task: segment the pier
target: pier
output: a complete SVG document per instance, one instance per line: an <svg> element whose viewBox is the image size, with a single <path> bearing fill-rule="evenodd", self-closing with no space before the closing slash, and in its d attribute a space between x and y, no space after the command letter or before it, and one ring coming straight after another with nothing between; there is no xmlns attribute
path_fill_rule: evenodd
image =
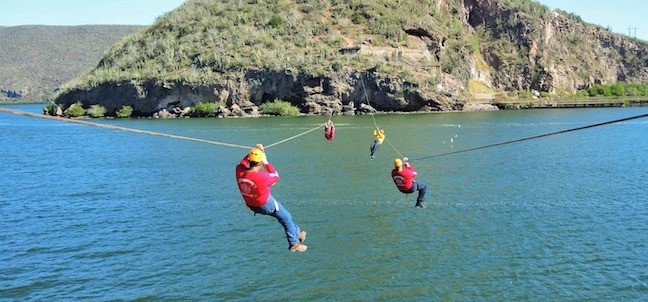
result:
<svg viewBox="0 0 648 302"><path fill-rule="evenodd" d="M575 99L541 99L543 98L528 100L491 100L489 103L496 106L500 109L521 109L544 108L566 108L601 107L618 107L641 106L648 106L648 97L628 97L624 98L597 98Z"/></svg>

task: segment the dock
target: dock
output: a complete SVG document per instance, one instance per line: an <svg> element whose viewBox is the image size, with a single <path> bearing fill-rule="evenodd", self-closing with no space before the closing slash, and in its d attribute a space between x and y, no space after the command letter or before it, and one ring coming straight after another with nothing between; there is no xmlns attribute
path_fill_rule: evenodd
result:
<svg viewBox="0 0 648 302"><path fill-rule="evenodd" d="M489 103L496 106L500 109L522 109L545 108L576 108L599 107L620 107L643 106L648 106L648 97L628 97L624 98L597 98L575 99L545 99L541 98L528 100L491 100Z"/></svg>

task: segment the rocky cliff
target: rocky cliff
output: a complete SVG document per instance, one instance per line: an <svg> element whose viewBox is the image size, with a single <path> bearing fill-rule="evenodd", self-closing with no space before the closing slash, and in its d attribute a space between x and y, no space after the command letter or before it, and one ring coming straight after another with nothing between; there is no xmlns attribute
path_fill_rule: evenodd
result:
<svg viewBox="0 0 648 302"><path fill-rule="evenodd" d="M551 10L535 2L522 0L348 1L227 1L193 0L160 19L156 24L120 43L107 52L97 68L65 86L54 101L64 107L80 101L86 107L99 103L111 114L124 105L132 105L137 115L148 116L161 112L179 112L200 102L216 102L220 115L256 115L258 104L279 99L290 102L304 113L318 114L327 113L350 114L374 111L444 111L476 108L471 100L476 87L489 94L522 90L534 90L552 93L583 89L595 84L622 81L647 83L648 79L648 47L646 43L608 32L600 27L582 22L578 17Z"/></svg>

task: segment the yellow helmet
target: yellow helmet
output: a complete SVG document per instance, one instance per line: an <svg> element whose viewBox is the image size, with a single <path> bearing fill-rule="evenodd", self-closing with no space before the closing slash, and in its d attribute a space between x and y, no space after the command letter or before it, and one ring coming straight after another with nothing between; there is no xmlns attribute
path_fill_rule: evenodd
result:
<svg viewBox="0 0 648 302"><path fill-rule="evenodd" d="M262 162L264 158L264 154L262 150L258 148L252 148L249 152L247 157L248 161L257 162Z"/></svg>
<svg viewBox="0 0 648 302"><path fill-rule="evenodd" d="M401 159L400 158L396 158L395 160L394 158L394 167L396 168L401 167L403 163Z"/></svg>

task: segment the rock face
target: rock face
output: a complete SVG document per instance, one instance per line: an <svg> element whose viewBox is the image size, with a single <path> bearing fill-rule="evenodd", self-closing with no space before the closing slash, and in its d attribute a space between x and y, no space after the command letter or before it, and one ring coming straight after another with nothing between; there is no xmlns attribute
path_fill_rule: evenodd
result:
<svg viewBox="0 0 648 302"><path fill-rule="evenodd" d="M313 19L307 14L320 11L307 7L309 1L292 3L301 14L274 15L274 21L265 25L256 21L244 24L242 20L219 24L224 18L191 13L208 11L218 16L227 16L220 5L207 1L188 2L175 14L170 14L146 30L108 51L96 69L79 82L92 83L85 86L68 87L56 97L55 102L65 108L79 101L86 107L96 104L104 106L109 116L126 104L133 107L136 116L181 116L199 102L217 103L216 116L258 116L261 103L277 100L288 101L306 114L363 114L377 112L414 112L495 110L486 102L474 102L475 94L495 95L513 91L537 91L545 93L572 92L598 84L608 84L620 81L648 83L648 44L616 34L582 21L577 17L549 9L533 1L471 0L452 1L436 0L434 6L419 1L407 0L386 4L368 0L364 6L346 7L355 11L346 19L334 19L331 11L316 15L326 27L317 34L311 30L297 39L294 26L281 31L282 20L300 23ZM430 11L424 13L414 22L397 22L398 27L387 33L366 33L370 18L377 18L376 12L387 5L419 6ZM276 2L249 1L238 5L250 11L274 11ZM233 47L225 42L240 32L250 40L241 40ZM221 42L217 51L204 45L204 39ZM265 40L270 32L273 36L272 41ZM394 41L384 41L386 37L396 37ZM270 67L268 61L282 67ZM470 91L479 87L486 91Z"/></svg>
<svg viewBox="0 0 648 302"><path fill-rule="evenodd" d="M212 102L222 104L215 114L225 117L235 116L242 117L259 115L258 108L260 104L278 99L289 102L306 114L361 114L379 111L424 112L455 110L462 107L464 102L450 97L440 99L436 96L428 97L413 89L401 95L396 94L400 91L409 89L403 81L387 78L379 78L377 74L369 73L354 73L350 71L345 78L334 79L302 74L294 75L287 72L269 71L251 71L236 82L232 81L224 85L202 85L196 86L179 82L160 85L154 81L135 83L131 81L119 83L104 83L96 87L86 90L79 89L64 95L57 99L58 104L65 108L81 100L85 107L97 104L104 106L109 116L125 105L131 105L135 116L152 116L156 114L164 116L175 108L189 108L200 102Z"/></svg>
<svg viewBox="0 0 648 302"><path fill-rule="evenodd" d="M474 28L482 27L492 29L492 34L512 40L517 46L511 49L524 55L517 69L511 67L511 62L503 55L487 50L482 52L493 73L492 85L501 89L534 90L550 92L565 91L572 92L602 83L629 82L645 83L648 79L648 45L644 42L615 34L598 26L582 22L579 17L562 12L530 7L523 12L519 12L520 7L512 7L504 1L492 0L464 0L464 21ZM515 20L520 21L503 23L502 20Z"/></svg>

